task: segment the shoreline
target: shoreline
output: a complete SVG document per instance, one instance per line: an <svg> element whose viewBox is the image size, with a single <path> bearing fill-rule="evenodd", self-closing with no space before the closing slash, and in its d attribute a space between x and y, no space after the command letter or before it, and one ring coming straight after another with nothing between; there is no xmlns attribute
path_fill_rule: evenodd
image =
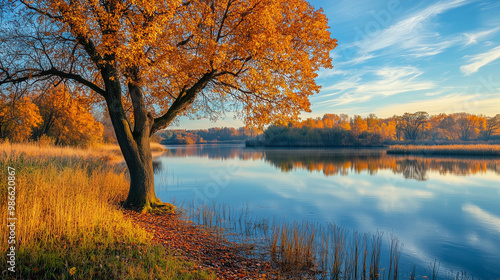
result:
<svg viewBox="0 0 500 280"><path fill-rule="evenodd" d="M126 218L130 219L134 223L145 229L153 235L153 241L164 246L168 252L172 252L176 257L180 257L195 264L198 268L211 271L215 273L219 279L277 279L277 273L272 267L269 261L244 256L245 244L232 243L217 235L208 228L201 225L197 225L191 221L180 219L179 214L167 214L159 215L148 213L140 213L130 210L122 210Z"/></svg>
<svg viewBox="0 0 500 280"><path fill-rule="evenodd" d="M500 144L472 144L430 145L425 144L419 145L410 144L400 145L368 146L319 146L297 145L293 146L279 145L245 145L245 148L262 149L302 149L309 150L319 149L332 150L377 150L384 151L389 155L408 155L429 157L432 156L461 156L484 157L500 157Z"/></svg>
<svg viewBox="0 0 500 280"><path fill-rule="evenodd" d="M301 231L309 227L279 224L271 226L276 233L270 256L271 260L263 255L253 254L252 243L232 243L229 235L217 233L213 228L185 220L183 214L143 214L120 207L128 188L123 168L117 168L109 159L113 157L109 150L89 150L55 147L42 147L32 144L0 145L5 150L6 164L19 167L20 181L20 191L29 190L30 182L50 179L45 183L38 185L40 193L53 193L58 203L49 203L40 195L33 195L29 203L47 211L57 210L50 220L40 217L34 219L25 212L22 221L35 220L43 223L33 223L24 232L39 230L30 237L34 248L25 252L18 262L24 271L21 278L43 278L54 270L53 275L72 276L76 279L107 279L132 277L136 279L193 279L191 275L198 279L272 279L286 278L288 274L279 265L296 267L300 262L315 259L306 254L298 260L293 259L297 252L311 252L312 243L299 250L294 249L292 240L309 240L315 232ZM96 216L94 212L82 212L90 203L93 210L106 205ZM311 275L325 270L313 270L317 265L307 263L307 271ZM49 243L39 243L46 247L37 249L37 241L47 237L51 238ZM51 253L50 257L62 261L52 265L46 259L47 251ZM51 231L42 230L40 225L58 227ZM291 236L296 228L303 235ZM63 193L57 186L67 185ZM21 226L28 226L28 222L20 222ZM115 194L108 192L101 189L114 190ZM26 191L20 198L31 194ZM176 277L169 278L166 272ZM288 246L293 249L282 250ZM72 194L64 194L72 190ZM26 205L28 201L20 202ZM84 218L88 220L75 221ZM138 276L133 273L143 273Z"/></svg>
<svg viewBox="0 0 500 280"><path fill-rule="evenodd" d="M409 145L404 146L402 145L396 145L388 147L386 151L387 154L396 155L400 155L433 156L471 156L494 157L500 157L500 145L471 144L472 145L435 145L431 146Z"/></svg>
<svg viewBox="0 0 500 280"><path fill-rule="evenodd" d="M26 209L28 205L39 210L34 214L30 211L16 211L19 224L15 232L23 238L23 244L16 251L16 268L14 273L7 271L5 261L0 268L0 279L50 279L56 277L81 279L275 279L277 274L268 262L244 256L246 245L229 242L209 228L181 219L180 213L159 215L150 213L143 214L120 207L126 197L129 185L126 176L126 170L119 157L119 147L115 145L105 145L89 149L41 145L37 143L0 143L0 166L7 171L7 165L16 169L17 203L20 209ZM3 219L2 234L0 248L7 249L7 228ZM0 202L7 206L7 196L1 196ZM7 181L6 173L0 173L1 181ZM157 143L154 152L164 153ZM1 213L6 215L7 208L2 207ZM41 194L52 194L48 197ZM30 182L37 182L36 186Z"/></svg>

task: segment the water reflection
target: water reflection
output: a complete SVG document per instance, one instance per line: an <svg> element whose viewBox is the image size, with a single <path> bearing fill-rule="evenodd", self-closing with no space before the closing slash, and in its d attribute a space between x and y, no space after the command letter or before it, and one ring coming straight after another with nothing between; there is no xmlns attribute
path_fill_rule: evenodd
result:
<svg viewBox="0 0 500 280"><path fill-rule="evenodd" d="M497 279L500 274L500 226L500 209L498 205L500 194L500 159L490 158L428 157L387 155L381 149L355 150L329 149L247 149L242 146L201 145L197 146L171 146L164 156L158 159L163 169L155 178L157 195L166 202L171 197L188 202L198 199L202 202L207 200L235 206L248 204L256 214L271 218L275 216L298 221L305 220L321 223L333 221L337 224L362 232L375 232L379 230L396 235L405 245L401 263L406 271L410 271L413 263L424 269L436 260L440 263L442 272L455 271L465 271L481 279ZM229 172L231 166L238 166L238 172Z"/></svg>
<svg viewBox="0 0 500 280"><path fill-rule="evenodd" d="M424 181L428 179L430 170L443 175L459 175L463 176L484 173L488 170L500 175L500 159L482 158L438 157L426 157L402 155L387 155L383 149L358 150L340 149L262 149L245 149L235 146L213 145L197 145L184 147L174 147L168 150L164 155L170 157L203 157L220 160L234 159L245 160L262 160L285 172L301 169L311 172L321 172L326 176L342 175L346 176L350 173L357 173L366 172L372 175L382 170L389 170L396 174L401 174L404 178Z"/></svg>

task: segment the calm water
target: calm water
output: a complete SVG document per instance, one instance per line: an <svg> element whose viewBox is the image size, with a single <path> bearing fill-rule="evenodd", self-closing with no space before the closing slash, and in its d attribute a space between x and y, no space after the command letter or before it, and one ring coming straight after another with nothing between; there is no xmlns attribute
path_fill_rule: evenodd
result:
<svg viewBox="0 0 500 280"><path fill-rule="evenodd" d="M404 245L399 271L409 273L414 263L422 276L436 259L440 264L440 272L464 271L478 279L500 279L500 158L486 158L395 156L386 155L382 150L298 149L258 149L246 148L241 145L198 145L194 146L169 146L167 153L156 159L162 163L155 176L157 195L164 201L210 203L214 201L235 206L248 205L255 213L287 220L305 220L321 223L333 222L346 228L368 233L382 232L395 235Z"/></svg>

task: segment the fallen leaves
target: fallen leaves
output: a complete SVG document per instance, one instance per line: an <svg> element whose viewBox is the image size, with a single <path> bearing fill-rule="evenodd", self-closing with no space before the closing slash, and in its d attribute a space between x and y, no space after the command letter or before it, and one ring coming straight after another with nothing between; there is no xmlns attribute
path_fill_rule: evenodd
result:
<svg viewBox="0 0 500 280"><path fill-rule="evenodd" d="M276 274L269 262L258 259L248 258L241 251L237 245L222 239L203 226L198 226L191 222L178 219L177 215L169 214L164 215L142 214L129 210L125 210L125 215L131 219L137 224L155 235L153 240L163 245L174 255L195 263L194 269L202 268L211 270L215 272L219 279L276 279Z"/></svg>

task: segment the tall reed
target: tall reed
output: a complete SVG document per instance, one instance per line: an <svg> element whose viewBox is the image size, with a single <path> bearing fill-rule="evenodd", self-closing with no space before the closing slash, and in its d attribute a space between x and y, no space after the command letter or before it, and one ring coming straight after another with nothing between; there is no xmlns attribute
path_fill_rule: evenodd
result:
<svg viewBox="0 0 500 280"><path fill-rule="evenodd" d="M402 154L421 155L425 155L429 156L434 155L452 155L475 156L500 156L500 145L474 144L476 145L398 145L390 146L387 150L387 154Z"/></svg>
<svg viewBox="0 0 500 280"><path fill-rule="evenodd" d="M213 230L229 240L244 242L253 242L252 247L256 252L244 252L263 257L270 261L278 271L278 275L273 275L281 279L326 279L367 280L383 279L394 280L407 278L416 279L420 277L437 279L439 274L439 266L437 262L431 265L430 270L420 269L423 275L417 276L417 266L413 265L413 270L401 273L400 268L400 258L402 253L403 245L395 235L389 235L386 239L381 231L373 234L350 231L333 223L317 224L306 221L298 222L286 222L276 218L267 218L257 215L246 205L242 207L214 203L208 204L191 204L183 205L182 210L185 218L208 227L224 227ZM442 279L472 279L464 272L455 275L449 273Z"/></svg>
<svg viewBox="0 0 500 280"><path fill-rule="evenodd" d="M114 279L118 278L143 279L159 278L164 279L189 279L192 273L179 273L188 264L168 256L162 246L153 244L150 235L145 230L134 225L121 211L120 202L125 200L129 185L124 166L107 162L117 155L99 150L88 150L35 144L14 144L2 143L0 148L0 211L2 219L0 233L1 251L6 252L7 244L7 183L7 167L15 168L16 226L16 237L17 269L15 275L6 273L5 253L1 258L0 271L4 271L1 278L13 277L20 279L48 279L59 278L90 279ZM200 279L209 277L200 272Z"/></svg>

